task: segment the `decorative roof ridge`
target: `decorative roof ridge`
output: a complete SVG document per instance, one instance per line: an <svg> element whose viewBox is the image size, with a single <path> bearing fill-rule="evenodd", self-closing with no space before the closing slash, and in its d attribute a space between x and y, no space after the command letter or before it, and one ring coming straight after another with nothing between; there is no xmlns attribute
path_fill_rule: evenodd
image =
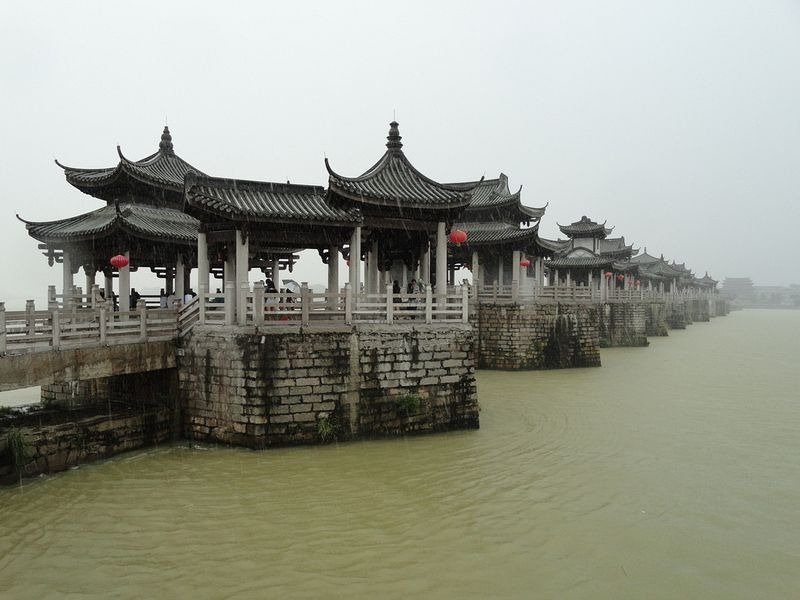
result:
<svg viewBox="0 0 800 600"><path fill-rule="evenodd" d="M603 223L595 222L588 218L587 216L583 215L580 220L572 223L568 225L562 225L556 221L557 227L573 227L578 225L582 225L603 226L604 228L607 222L607 218ZM613 230L613 226L611 229Z"/></svg>
<svg viewBox="0 0 800 600"><path fill-rule="evenodd" d="M425 182L433 186L447 191L465 193L474 191L484 180L484 176L471 187L459 187L433 180L416 169L402 150L399 133L399 124L395 121L391 121L387 145L387 150L377 162L360 176L356 177L348 177L341 175L333 170L327 157L324 160L326 169L330 176L345 182L362 182L367 180L379 173L388 161L393 158L400 161L415 175Z"/></svg>
<svg viewBox="0 0 800 600"><path fill-rule="evenodd" d="M315 192L320 192L320 195L325 195L325 190L324 186L309 184L299 184L243 179L235 178L215 177L191 172L186 174L185 179L185 188L188 190L191 186L204 185L214 188L230 187L248 189L262 189L269 188L270 191L280 192L287 191L298 191L303 190Z"/></svg>
<svg viewBox="0 0 800 600"><path fill-rule="evenodd" d="M91 168L84 168L72 167L65 165L58 160L54 158L55 164L65 171L84 172L114 171L119 165L113 167Z"/></svg>
<svg viewBox="0 0 800 600"><path fill-rule="evenodd" d="M69 217L48 221L29 221L23 218L17 213L15 215L18 220L29 226L54 225L73 221L80 218L89 216L102 211L108 212L112 205L107 204L92 210Z"/></svg>

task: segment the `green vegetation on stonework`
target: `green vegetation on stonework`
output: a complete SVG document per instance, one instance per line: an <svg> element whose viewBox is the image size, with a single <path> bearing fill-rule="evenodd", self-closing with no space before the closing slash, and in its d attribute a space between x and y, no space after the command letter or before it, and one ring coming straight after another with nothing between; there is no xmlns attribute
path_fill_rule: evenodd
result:
<svg viewBox="0 0 800 600"><path fill-rule="evenodd" d="M12 427L7 430L5 437L6 447L10 452L15 471L21 476L23 469L32 456L30 445L21 429L16 427Z"/></svg>
<svg viewBox="0 0 800 600"><path fill-rule="evenodd" d="M421 401L420 396L412 394L408 394L398 397L395 401L396 410L399 415L406 417L419 412Z"/></svg>
<svg viewBox="0 0 800 600"><path fill-rule="evenodd" d="M7 406L0 406L0 416L5 416L15 412L13 407Z"/></svg>
<svg viewBox="0 0 800 600"><path fill-rule="evenodd" d="M317 423L317 433L321 442L325 443L337 440L338 430L338 425L335 420L335 419L327 417L321 417Z"/></svg>

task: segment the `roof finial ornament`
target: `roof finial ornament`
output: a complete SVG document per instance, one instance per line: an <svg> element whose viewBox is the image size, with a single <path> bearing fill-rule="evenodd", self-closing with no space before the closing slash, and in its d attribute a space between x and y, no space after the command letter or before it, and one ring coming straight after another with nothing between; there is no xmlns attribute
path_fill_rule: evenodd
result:
<svg viewBox="0 0 800 600"><path fill-rule="evenodd" d="M174 155L174 148L172 142L172 137L169 131L168 126L165 126L163 131L159 145L159 149L162 154L169 155Z"/></svg>
<svg viewBox="0 0 800 600"><path fill-rule="evenodd" d="M388 149L398 149L398 150L402 148L401 137L399 133L399 124L393 120L390 124L389 134L387 137L388 141L386 145Z"/></svg>

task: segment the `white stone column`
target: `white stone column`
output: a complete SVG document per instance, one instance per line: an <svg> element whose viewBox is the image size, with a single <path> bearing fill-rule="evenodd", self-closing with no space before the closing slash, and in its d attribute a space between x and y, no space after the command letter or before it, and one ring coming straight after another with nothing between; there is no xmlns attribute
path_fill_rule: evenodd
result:
<svg viewBox="0 0 800 600"><path fill-rule="evenodd" d="M481 276L479 260L479 255L477 251L473 251L472 256L472 273L473 285L477 291L481 286Z"/></svg>
<svg viewBox="0 0 800 600"><path fill-rule="evenodd" d="M65 306L70 302L69 299L71 295L74 284L72 268L72 263L70 255L68 251L64 249L62 256L62 268L63 272L62 287L62 292L64 296L63 300Z"/></svg>
<svg viewBox="0 0 800 600"><path fill-rule="evenodd" d="M236 262L235 266L236 278L236 303L237 321L239 325L246 325L247 296L249 291L249 239L243 235L241 230L237 229L235 236L235 258Z"/></svg>
<svg viewBox="0 0 800 600"><path fill-rule="evenodd" d="M123 254L128 260L127 264L123 267L119 269L119 276L118 280L119 290L119 312L128 312L130 309L130 257L130 252L126 250Z"/></svg>
<svg viewBox="0 0 800 600"><path fill-rule="evenodd" d="M113 287L113 278L112 273L109 269L104 272L104 296L107 301L112 299Z"/></svg>
<svg viewBox="0 0 800 600"><path fill-rule="evenodd" d="M338 294L340 290L339 289L339 250L338 246L333 245L328 248L329 255L328 264L328 294ZM332 309L335 309L338 303L338 298L333 296L329 298L329 303Z"/></svg>
<svg viewBox="0 0 800 600"><path fill-rule="evenodd" d="M175 294L182 303L185 292L185 273L183 255L178 253L176 262L175 273Z"/></svg>
<svg viewBox="0 0 800 600"><path fill-rule="evenodd" d="M446 222L440 221L437 226L436 261L436 288L437 296L445 296L447 287L446 285L447 269L447 255Z"/></svg>
<svg viewBox="0 0 800 600"><path fill-rule="evenodd" d="M361 245L361 226L355 227L351 235L349 255L349 280L351 293L358 295L360 291Z"/></svg>
<svg viewBox="0 0 800 600"><path fill-rule="evenodd" d="M377 240L374 240L370 251L370 273L369 280L370 292L375 294L380 293L380 281L379 260L379 244Z"/></svg>
<svg viewBox="0 0 800 600"><path fill-rule="evenodd" d="M271 274L271 278L274 285L277 290L280 290L281 286L280 277L280 262L278 258L273 258L272 263Z"/></svg>
<svg viewBox="0 0 800 600"><path fill-rule="evenodd" d="M571 270L569 269L567 269L566 274L566 286L569 287L570 287L572 283L571 278Z"/></svg>
<svg viewBox="0 0 800 600"><path fill-rule="evenodd" d="M544 274L543 257L536 257L536 264L537 280L539 288L544 287Z"/></svg>
<svg viewBox="0 0 800 600"><path fill-rule="evenodd" d="M504 265L503 254L501 253L498 259L498 272L496 285L501 288L504 284Z"/></svg>
<svg viewBox="0 0 800 600"><path fill-rule="evenodd" d="M86 265L83 266L85 278L85 293L90 296L90 304L91 302L91 298L92 290L95 284L95 272L92 266L88 271Z"/></svg>
<svg viewBox="0 0 800 600"><path fill-rule="evenodd" d="M511 267L512 280L511 284L512 288L512 299L516 300L519 296L521 267L520 263L521 259L521 252L515 249L512 253L512 263Z"/></svg>
<svg viewBox="0 0 800 600"><path fill-rule="evenodd" d="M197 251L198 263L198 294L202 295L209 293L209 265L207 239L206 233L202 233L198 233ZM202 297L205 301L205 296Z"/></svg>
<svg viewBox="0 0 800 600"><path fill-rule="evenodd" d="M430 262L431 255L430 248L430 243L427 239L423 246L421 256L420 275L418 279L425 283L425 287L430 287L431 280L430 273L431 275Z"/></svg>

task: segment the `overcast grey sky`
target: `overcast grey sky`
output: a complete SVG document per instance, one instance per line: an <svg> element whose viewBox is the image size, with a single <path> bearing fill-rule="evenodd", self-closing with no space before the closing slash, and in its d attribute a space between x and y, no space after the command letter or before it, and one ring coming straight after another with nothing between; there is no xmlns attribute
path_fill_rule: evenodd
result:
<svg viewBox="0 0 800 600"><path fill-rule="evenodd" d="M166 118L179 155L211 175L326 185L325 154L340 174L359 175L382 154L389 122L395 109L407 155L422 172L443 182L509 174L512 187L523 185L523 202L534 207L550 203L540 233L556 238L556 222L572 222L584 214L609 223L629 241L717 277L750 275L758 284L800 283L797 231L800 212L800 2L787 0L472 2L268 2L251 3L137 2L4 2L0 11L0 299L15 307L27 297L43 298L47 283L60 283L60 269L49 268L14 213L35 221L61 218L97 208L101 203L67 185L53 158L77 167L115 166L117 144L135 160L155 151ZM325 282L321 262L302 265L298 279Z"/></svg>

